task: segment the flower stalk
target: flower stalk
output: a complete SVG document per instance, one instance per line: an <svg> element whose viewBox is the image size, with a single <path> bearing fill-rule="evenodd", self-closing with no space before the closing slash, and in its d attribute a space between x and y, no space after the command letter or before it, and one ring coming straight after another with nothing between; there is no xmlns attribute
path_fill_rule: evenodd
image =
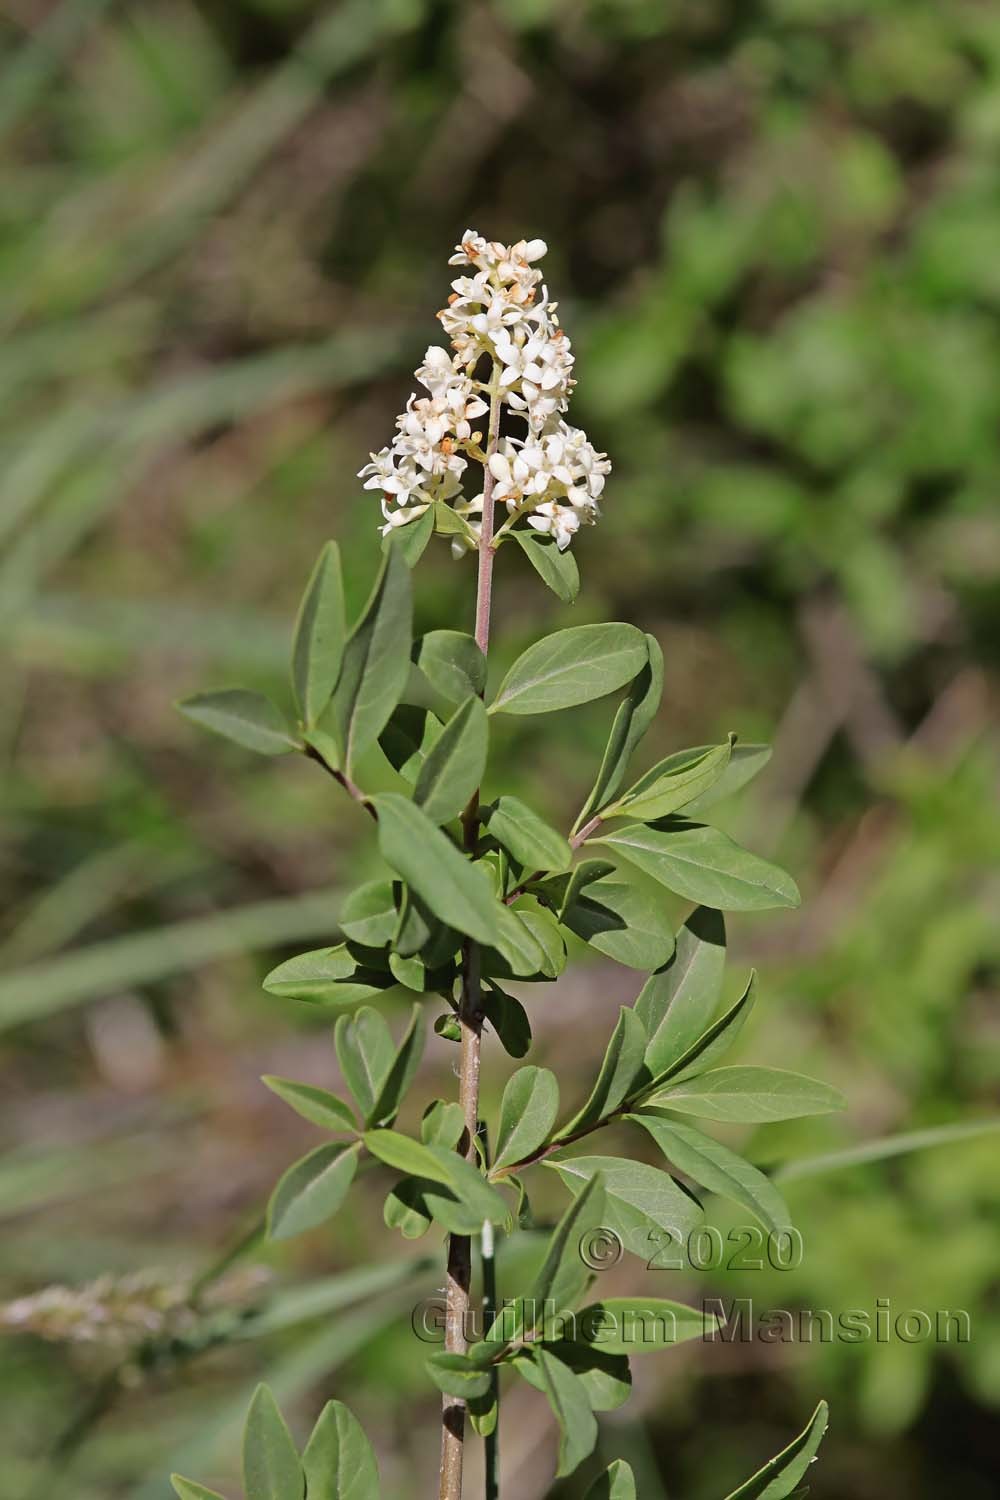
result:
<svg viewBox="0 0 1000 1500"><path fill-rule="evenodd" d="M469 939L464 942L459 1017L461 1036L459 1100L463 1112L467 1159L475 1161L479 1119L482 1019L479 946ZM484 655L488 654L495 552L493 542L494 478L488 463L497 446L500 415L499 366L494 360L490 388L490 411L484 478L482 522L478 542L478 564L474 639ZM445 1352L461 1354L465 1352L471 1289L471 1238L453 1234L449 1236L446 1288ZM442 1403L442 1428L440 1481L440 1500L460 1500L462 1493L465 1422L465 1403L459 1398L445 1394ZM479 789L475 790L462 818L465 846L474 858L477 850Z"/></svg>

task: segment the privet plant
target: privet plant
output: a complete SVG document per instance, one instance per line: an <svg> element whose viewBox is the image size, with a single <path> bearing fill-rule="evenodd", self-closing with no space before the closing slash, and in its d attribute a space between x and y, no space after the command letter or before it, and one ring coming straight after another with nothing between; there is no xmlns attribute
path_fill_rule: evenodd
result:
<svg viewBox="0 0 1000 1500"><path fill-rule="evenodd" d="M503 246L467 232L450 263L463 267L440 319L452 345L428 349L395 437L360 473L381 498L385 557L366 606L348 630L337 545L325 546L307 586L296 624L292 661L293 721L259 694L231 690L194 697L181 706L190 718L263 755L308 755L370 814L387 875L350 893L340 915L341 942L289 959L264 980L268 993L312 1002L336 1015L335 1049L350 1098L280 1077L264 1083L330 1138L286 1170L269 1201L268 1233L283 1240L340 1214L363 1159L386 1177L385 1224L409 1239L440 1225L447 1243L444 1345L427 1358L427 1374L442 1393L440 1497L459 1500L468 1429L485 1441L486 1496L499 1494L498 1439L502 1372L527 1381L552 1408L560 1433L557 1475L568 1475L594 1450L598 1412L618 1407L630 1394L630 1360L716 1328L703 1312L654 1296L596 1298L589 1246L605 1234L648 1263L662 1243L685 1238L701 1217L700 1189L729 1196L775 1234L789 1229L789 1214L774 1183L693 1121L758 1123L829 1111L843 1102L831 1087L786 1070L723 1064L754 1007L754 980L721 1012L726 912L796 906L793 879L704 821L714 804L746 783L767 760L767 747L727 742L674 753L633 781L628 763L659 708L664 664L656 641L628 622L563 628L527 648L492 693L486 693L494 555L511 542L559 599L572 602L580 580L569 546L579 527L595 523L609 463L566 418L574 359L536 265L546 248L539 240ZM484 1038L520 1061L531 1047L530 1008L507 987L551 984L564 971L569 934L646 977L633 1004L621 1009L585 1102L561 1109L559 1078L550 1069L525 1063L510 1075L496 1120L481 1119L478 1082ZM567 835L513 794L482 794L493 718L554 713L623 690L594 784ZM249 1410L244 1443L245 1500L374 1500L381 1492L373 1450L352 1413L337 1400L326 1406L300 1458L270 1393L262 1386ZM411 571L434 534L478 560L474 633L440 629L412 639ZM560 1182L568 1198L532 1285L496 1288L494 1238L532 1228L529 1192L543 1171ZM416 1136L396 1128L397 1114L419 1068L427 1020L458 1047L458 1100L428 1100ZM821 1405L801 1435L729 1499L796 1494L827 1426ZM602 1152L602 1131L626 1121L662 1154L662 1167ZM629 1466L616 1460L588 1493L623 1500L636 1494ZM377 1002L404 991L413 1001L409 1022L395 1038ZM676 936L666 912L667 891L694 905ZM219 1500L199 1483L174 1476L181 1500ZM482 1283L473 1294L473 1243Z"/></svg>

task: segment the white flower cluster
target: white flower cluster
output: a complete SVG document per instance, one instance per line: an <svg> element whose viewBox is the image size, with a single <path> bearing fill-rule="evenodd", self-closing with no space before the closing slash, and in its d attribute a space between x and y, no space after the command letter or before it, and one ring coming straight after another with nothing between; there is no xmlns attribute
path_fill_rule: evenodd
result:
<svg viewBox="0 0 1000 1500"><path fill-rule="evenodd" d="M508 508L507 530L522 516L536 530L551 533L560 549L565 549L580 526L597 520L598 503L610 465L605 454L596 452L584 433L563 421L573 384L573 354L534 263L546 253L545 243L537 239L506 246L468 230L448 263L472 269L454 280L448 304L438 315L454 351L430 346L415 376L429 395L412 395L396 424L398 435L359 472L365 488L380 491L385 533L418 518L433 502L448 502L466 524L455 550L459 553L477 541L484 493L465 498L461 479L472 458L492 475L494 500ZM491 413L491 401L524 419L528 429L525 437L495 436L491 445L475 422Z"/></svg>

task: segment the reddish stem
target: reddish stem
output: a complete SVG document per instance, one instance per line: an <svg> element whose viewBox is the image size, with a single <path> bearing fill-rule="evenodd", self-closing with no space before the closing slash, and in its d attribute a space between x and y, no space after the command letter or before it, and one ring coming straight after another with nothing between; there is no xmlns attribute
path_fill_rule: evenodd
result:
<svg viewBox="0 0 1000 1500"><path fill-rule="evenodd" d="M466 1159L476 1160L475 1140L478 1128L482 1017L478 945L467 939L463 945L462 985L459 1012L461 1039L459 1099L463 1112L465 1127L463 1140ZM484 476L482 524L478 548L478 569L475 626L475 640L485 656L489 645L494 557L493 532L495 480L487 462L496 450L499 432L500 403L495 367L491 389L491 404ZM449 1236L445 1321L445 1352L466 1353L471 1276L471 1238L453 1234ZM462 1500L466 1406L459 1397L443 1397L440 1481L439 1500ZM462 817L466 849L474 856L478 845L478 791L472 797Z"/></svg>

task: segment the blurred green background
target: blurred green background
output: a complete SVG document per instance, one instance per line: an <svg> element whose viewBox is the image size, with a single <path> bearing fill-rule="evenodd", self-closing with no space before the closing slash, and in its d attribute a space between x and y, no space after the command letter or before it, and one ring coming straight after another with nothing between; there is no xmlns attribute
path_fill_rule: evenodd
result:
<svg viewBox="0 0 1000 1500"><path fill-rule="evenodd" d="M304 1008L263 997L258 980L277 959L334 931L339 890L378 867L363 820L309 764L263 764L193 732L170 706L183 693L237 682L282 692L292 613L312 557L331 534L348 550L355 603L377 564L376 504L352 476L388 435L447 290L446 254L463 229L548 240L547 278L579 357L572 417L614 461L601 528L580 535L581 601L563 608L506 548L498 564L497 657L501 663L546 628L616 616L656 633L666 656L665 702L642 761L732 730L776 743L771 767L724 815L725 826L796 872L806 897L799 914L731 922L734 985L752 960L763 968L762 1001L741 1053L827 1077L850 1097L845 1116L735 1136L762 1163L995 1112L1000 1056L995 701L1000 539L1000 10L979 0L470 0L458 5L421 0L6 0L0 7L0 594L5 818L0 856L1 1290L2 1496L161 1500L171 1466L229 1488L246 1393L265 1372L302 1433L325 1396L348 1398L377 1442L389 1498L432 1492L438 1432L407 1310L441 1283L439 1242L405 1246L381 1225L382 1178L358 1183L349 1220L274 1252L252 1245L208 1291L204 1318L184 1312L186 1288L251 1227L280 1169L317 1138L257 1083L263 1071L329 1082L336 1074L328 1029ZM1000 1373L997 1137L985 1137L787 1185L806 1248L798 1271L608 1272L618 1282L687 1297L750 1295L758 1307L967 1309L968 1344L699 1345L637 1365L637 1396L603 1423L602 1455L630 1457L645 1500L716 1500L801 1427L818 1394L832 1400L833 1424L811 1484L815 1500L994 1496ZM612 710L602 705L522 725L499 743L493 774L568 825L587 789ZM635 976L587 962L532 1006L538 1054L581 1092ZM509 1398L503 1441L510 1495L577 1497L586 1473L549 1491L554 1439L542 1403L523 1386ZM435 542L418 574L420 627L469 625L473 573ZM24 1330L19 1297L108 1275L134 1279L87 1295L108 1315L63 1341L57 1295L44 1332ZM435 1039L417 1093L453 1093L452 1051ZM485 1090L494 1102L513 1064L492 1047Z"/></svg>

